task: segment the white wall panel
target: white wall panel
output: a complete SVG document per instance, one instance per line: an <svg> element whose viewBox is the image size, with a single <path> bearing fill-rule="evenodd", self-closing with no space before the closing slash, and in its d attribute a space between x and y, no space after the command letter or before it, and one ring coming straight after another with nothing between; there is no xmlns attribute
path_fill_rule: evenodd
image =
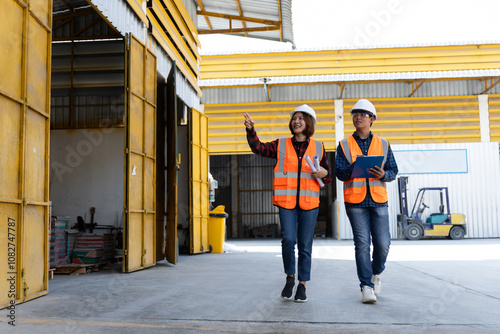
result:
<svg viewBox="0 0 500 334"><path fill-rule="evenodd" d="M423 187L444 186L449 188L450 209L452 213L465 213L468 231L466 238L492 238L500 237L500 222L498 204L500 200L500 175L499 150L498 143L456 143L454 144L426 144L404 145L391 145L397 161L397 151L452 149L466 149L468 158L468 173L426 174L408 174L408 206L411 211L418 190ZM397 237L397 215L399 211L399 198L397 180L388 184L390 228L392 237ZM339 238L344 239L352 239L352 234L348 219L345 213L342 195L342 183L338 181L339 209Z"/></svg>
<svg viewBox="0 0 500 334"><path fill-rule="evenodd" d="M90 207L96 207L95 222L102 225L122 226L123 207L123 182L124 164L123 160L124 144L124 128L110 128L106 129L58 130L51 130L50 157L51 174L50 181L50 199L53 203L52 215L70 216L72 224L76 222L77 216L81 216L90 224Z"/></svg>

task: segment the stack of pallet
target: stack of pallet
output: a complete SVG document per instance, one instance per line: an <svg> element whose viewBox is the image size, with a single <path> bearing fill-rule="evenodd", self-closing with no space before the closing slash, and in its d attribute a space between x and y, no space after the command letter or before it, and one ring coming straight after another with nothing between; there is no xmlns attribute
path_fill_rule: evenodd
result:
<svg viewBox="0 0 500 334"><path fill-rule="evenodd" d="M63 216L51 217L50 242L50 256L49 261L51 267L68 263L68 251L67 244L68 242L66 230L69 229L70 217Z"/></svg>
<svg viewBox="0 0 500 334"><path fill-rule="evenodd" d="M100 235L88 233L81 233L76 240L74 251L73 249L72 263L79 264L96 264L110 262L114 259L115 249L115 241L114 234L106 234Z"/></svg>

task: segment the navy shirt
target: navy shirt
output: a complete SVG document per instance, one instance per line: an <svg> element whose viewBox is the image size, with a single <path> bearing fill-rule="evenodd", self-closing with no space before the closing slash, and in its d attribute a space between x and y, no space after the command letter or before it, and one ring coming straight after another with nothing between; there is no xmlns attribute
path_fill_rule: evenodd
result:
<svg viewBox="0 0 500 334"><path fill-rule="evenodd" d="M337 178L342 181L348 181L351 177L354 164L355 163L349 164L339 143L336 153L335 172ZM386 161L384 165L385 177L379 180L386 182L390 182L395 180L398 172L398 168L391 148L389 145ZM378 203L372 200L369 190L367 192L366 198L360 204L345 203L346 206L353 207L380 207L387 206L387 203ZM355 131L353 135L361 150L364 155L368 155L368 150L374 134L371 131L367 139L361 139Z"/></svg>

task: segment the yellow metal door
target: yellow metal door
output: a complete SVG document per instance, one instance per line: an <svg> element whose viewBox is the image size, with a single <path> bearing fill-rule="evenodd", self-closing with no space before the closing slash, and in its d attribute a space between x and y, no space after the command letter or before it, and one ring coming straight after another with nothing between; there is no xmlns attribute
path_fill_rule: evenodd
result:
<svg viewBox="0 0 500 334"><path fill-rule="evenodd" d="M125 159L124 220L124 251L123 272L129 272L155 265L156 260L156 237L156 219L155 215L156 199L156 146L156 57L136 38L132 35L127 35L126 40L127 54L126 59L126 83L127 101Z"/></svg>
<svg viewBox="0 0 500 334"><path fill-rule="evenodd" d="M50 89L52 2L49 0L23 1L2 0L0 15L0 44L3 55L0 64L0 123L2 127L0 134L0 243L0 308L7 307L13 303L26 301L47 294L48 288L49 178L49 141L50 123L49 119L50 105L49 99Z"/></svg>
<svg viewBox="0 0 500 334"><path fill-rule="evenodd" d="M208 192L208 165L209 161L208 146L208 117L193 108L190 113L190 175L190 206L191 214L190 224L191 254L209 251L208 238L209 193Z"/></svg>
<svg viewBox="0 0 500 334"><path fill-rule="evenodd" d="M166 93L166 103L167 107L166 114L166 141L167 153L167 183L166 190L167 204L166 251L165 249L167 261L173 264L177 264L177 259L178 255L177 248L177 243L178 195L178 170L181 163L177 148L177 108L176 85L175 81L176 75L176 68L174 63L167 78Z"/></svg>

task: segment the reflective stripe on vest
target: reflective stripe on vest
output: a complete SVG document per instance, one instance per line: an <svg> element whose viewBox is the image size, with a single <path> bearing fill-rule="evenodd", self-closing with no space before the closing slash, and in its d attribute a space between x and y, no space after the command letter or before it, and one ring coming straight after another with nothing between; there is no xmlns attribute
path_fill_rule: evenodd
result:
<svg viewBox="0 0 500 334"><path fill-rule="evenodd" d="M386 183L376 178L365 179L355 178L344 182L344 198L345 202L355 204L361 203L366 198L367 188L366 180L368 180L368 185L370 190L370 194L373 200L378 203L385 203L388 199L386 187ZM342 139L340 142L345 156L349 164L353 163L358 155L363 155L361 150L354 137L352 136ZM386 163L389 144L385 139L375 135L374 134L368 152L368 156L372 155L384 155L382 166Z"/></svg>
<svg viewBox="0 0 500 334"><path fill-rule="evenodd" d="M282 138L278 140L278 152L277 161L273 175L273 204L288 209L292 209L296 207L298 179L299 175L298 170L299 162L291 138ZM299 207L305 210L313 209L319 206L320 187L316 179L312 176L310 166L304 160L301 165L300 178ZM321 142L310 139L309 144L304 154L308 154L312 159L317 153L321 160L323 156L323 147Z"/></svg>

